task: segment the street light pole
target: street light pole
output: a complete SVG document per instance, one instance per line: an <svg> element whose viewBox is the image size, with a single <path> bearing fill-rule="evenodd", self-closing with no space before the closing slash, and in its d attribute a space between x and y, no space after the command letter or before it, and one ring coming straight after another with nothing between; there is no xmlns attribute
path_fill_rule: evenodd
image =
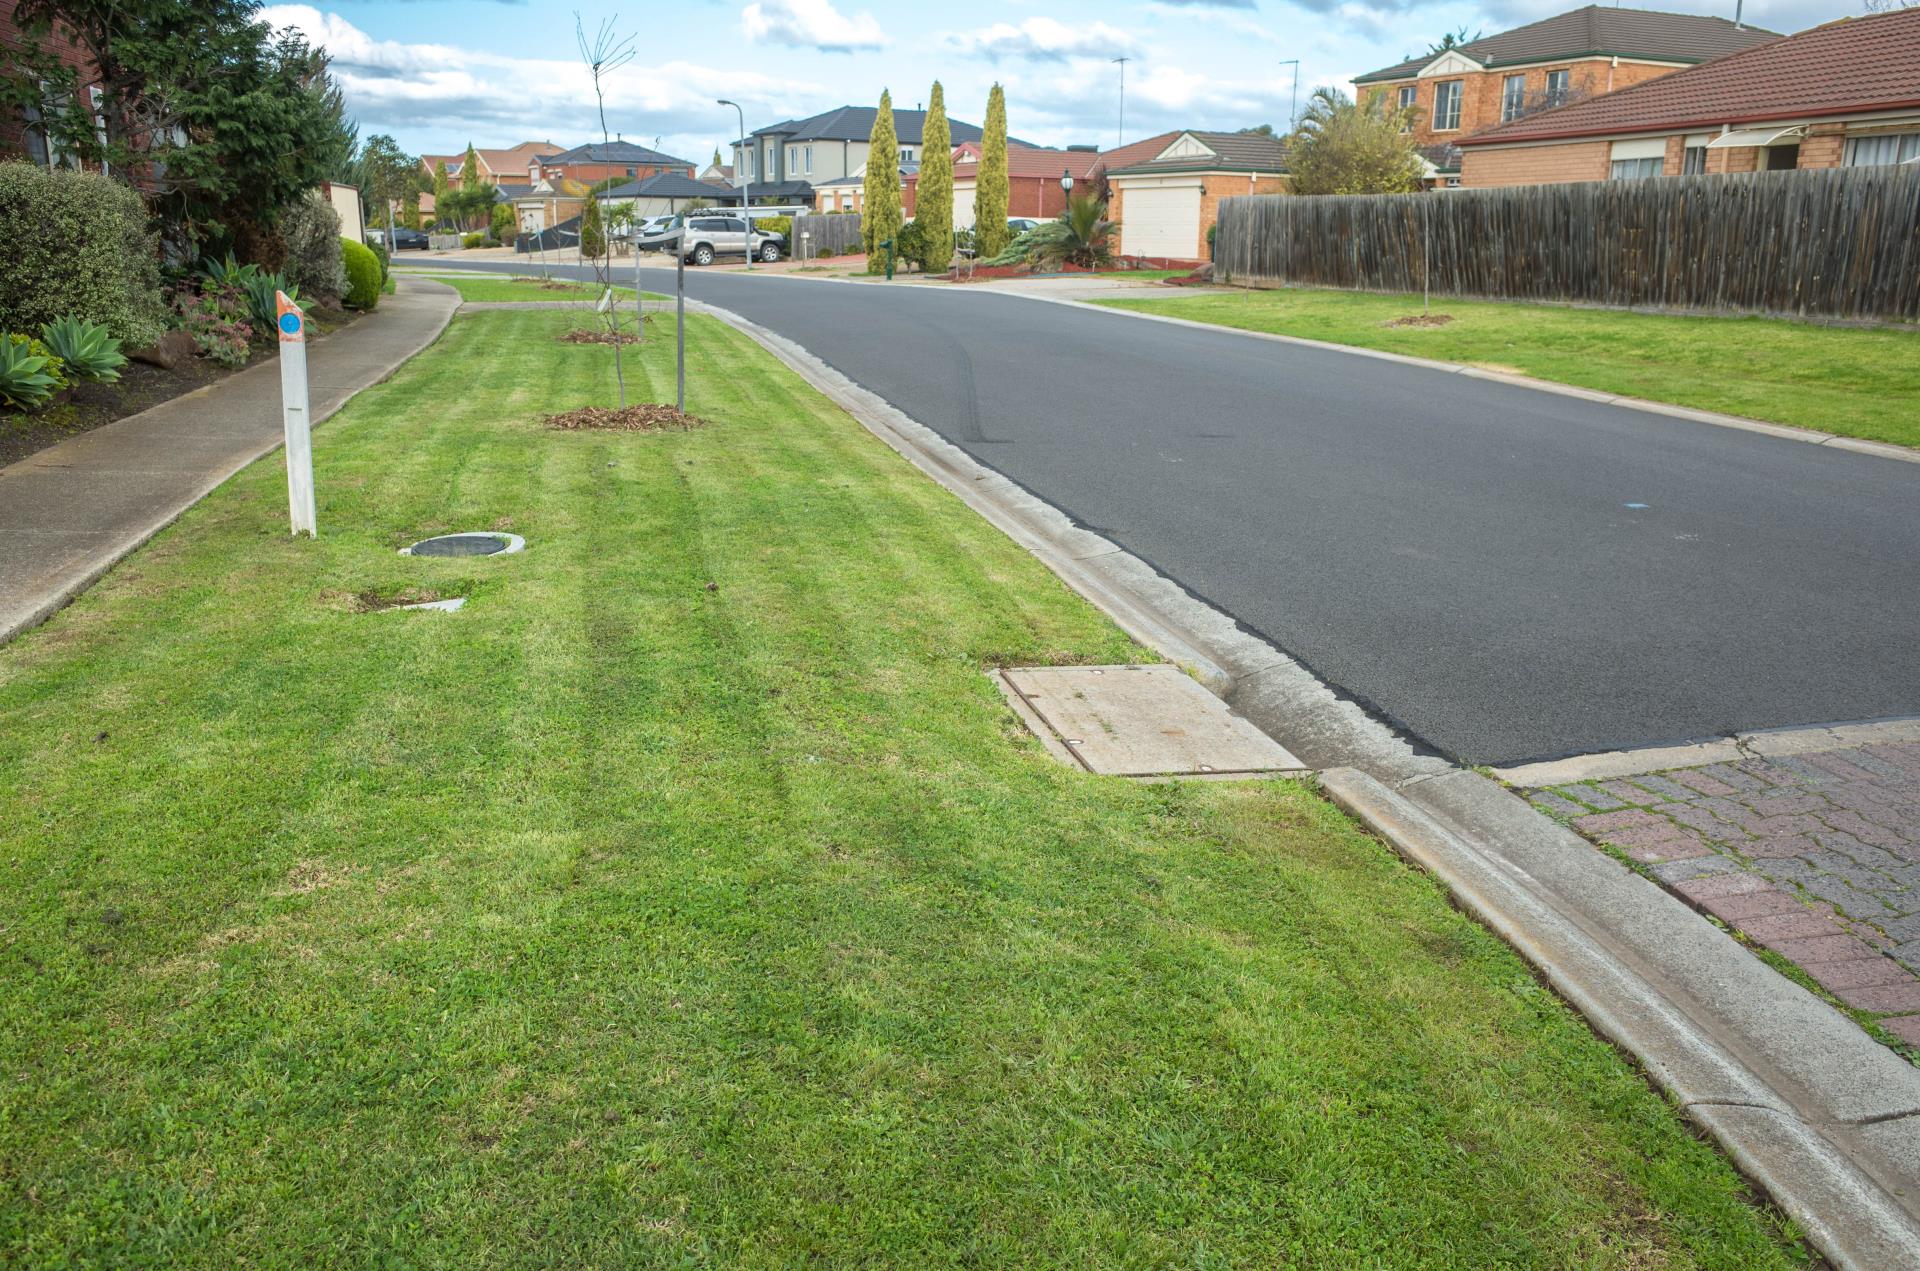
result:
<svg viewBox="0 0 1920 1271"><path fill-rule="evenodd" d="M1124 69L1127 62L1132 59L1123 55L1110 60L1120 67L1119 76L1119 115L1116 136L1116 147L1124 146Z"/></svg>
<svg viewBox="0 0 1920 1271"><path fill-rule="evenodd" d="M1290 99L1290 110L1288 131L1290 135L1294 130L1297 123L1297 97L1299 64L1299 59L1282 60L1277 64L1283 66L1291 66L1293 70L1292 85Z"/></svg>
<svg viewBox="0 0 1920 1271"><path fill-rule="evenodd" d="M742 185L742 218L746 228L746 238L745 243L748 273L753 269L754 246L752 239L752 224L750 214L750 183L748 163L747 139L744 127L744 112L737 102L721 99L716 102L723 106L731 106L736 110L739 121L740 145L738 155Z"/></svg>

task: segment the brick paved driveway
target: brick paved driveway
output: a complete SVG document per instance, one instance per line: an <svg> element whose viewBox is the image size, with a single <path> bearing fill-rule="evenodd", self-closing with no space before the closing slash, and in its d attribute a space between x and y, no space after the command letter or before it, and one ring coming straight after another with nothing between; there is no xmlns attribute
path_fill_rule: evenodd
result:
<svg viewBox="0 0 1920 1271"><path fill-rule="evenodd" d="M1688 902L1797 965L1843 1005L1910 1047L1909 1058L1920 1058L1920 743L1882 743L1787 756L1757 757L1693 768L1552 786L1527 792L1535 805L1630 858Z"/></svg>

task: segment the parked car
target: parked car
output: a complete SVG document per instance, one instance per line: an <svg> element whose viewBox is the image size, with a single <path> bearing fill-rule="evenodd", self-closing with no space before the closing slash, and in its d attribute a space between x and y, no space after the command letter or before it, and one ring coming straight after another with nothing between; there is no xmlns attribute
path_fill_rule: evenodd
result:
<svg viewBox="0 0 1920 1271"><path fill-rule="evenodd" d="M428 236L424 231L396 227L391 230L392 238L392 250L396 252L410 249L427 250L429 246ZM381 229L374 232L381 241L386 241L389 230Z"/></svg>
<svg viewBox="0 0 1920 1271"><path fill-rule="evenodd" d="M716 257L727 255L745 256L748 250L749 232L745 218L735 215L691 215L675 218L680 224L641 240L641 250L668 250L677 245L687 263L698 265L711 264ZM780 260L788 252L785 235L755 229L751 232L752 250L755 259L770 263Z"/></svg>
<svg viewBox="0 0 1920 1271"><path fill-rule="evenodd" d="M1007 223L1010 230L1016 236L1020 234L1037 228L1046 222L1039 219L1027 217L1009 217Z"/></svg>

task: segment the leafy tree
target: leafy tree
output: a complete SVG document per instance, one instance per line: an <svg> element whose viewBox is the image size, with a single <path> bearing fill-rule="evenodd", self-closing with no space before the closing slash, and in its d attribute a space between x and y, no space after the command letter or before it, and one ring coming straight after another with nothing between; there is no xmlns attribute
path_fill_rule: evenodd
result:
<svg viewBox="0 0 1920 1271"><path fill-rule="evenodd" d="M1463 24L1457 28L1444 33L1440 40L1429 45L1427 55L1435 55L1481 39L1484 33L1480 30L1468 35L1467 25Z"/></svg>
<svg viewBox="0 0 1920 1271"><path fill-rule="evenodd" d="M722 151L716 146L709 166L716 167L724 166Z"/></svg>
<svg viewBox="0 0 1920 1271"><path fill-rule="evenodd" d="M390 218L393 203L411 196L417 207L417 184L418 160L402 151L390 134L376 134L366 140L356 161L356 174L363 197L375 211L375 223L385 225Z"/></svg>
<svg viewBox="0 0 1920 1271"><path fill-rule="evenodd" d="M16 103L32 97L60 148L107 169L140 192L175 247L192 251L208 239L241 239L246 232L269 233L280 212L349 162L356 140L338 89L327 74L327 56L291 29L277 32L259 20L256 0L22 0L12 15L21 35L6 67L4 96ZM100 100L95 104L81 92L76 71L60 62L52 45L57 36L72 41L99 67Z"/></svg>
<svg viewBox="0 0 1920 1271"><path fill-rule="evenodd" d="M1418 192L1423 168L1409 134L1401 131L1402 113L1390 106L1382 94L1358 105L1334 88L1316 88L1289 143L1290 192L1303 195Z"/></svg>
<svg viewBox="0 0 1920 1271"><path fill-rule="evenodd" d="M898 145L889 92L883 90L869 141L869 148L865 170L862 233L868 257L868 273L874 274L885 272L887 252L882 243L897 238L904 219L901 206Z"/></svg>
<svg viewBox="0 0 1920 1271"><path fill-rule="evenodd" d="M953 173L951 135L944 105L943 86L936 80L932 86L923 132L922 159L918 177L915 221L921 232L921 265L926 273L944 273L951 265L954 248L953 217Z"/></svg>
<svg viewBox="0 0 1920 1271"><path fill-rule="evenodd" d="M1258 125L1240 129L1237 132L1242 135L1258 135L1273 138L1276 134L1272 124L1263 123Z"/></svg>
<svg viewBox="0 0 1920 1271"><path fill-rule="evenodd" d="M589 192L584 205L580 229L580 251L589 260L597 262L607 253L607 239L600 205L596 196Z"/></svg>
<svg viewBox="0 0 1920 1271"><path fill-rule="evenodd" d="M1004 89L996 82L990 92L982 141L982 153L977 169L974 209L974 231L977 256L983 260L996 256L1007 247L1010 237L1007 217L1009 202L1009 184L1007 163L1006 115Z"/></svg>
<svg viewBox="0 0 1920 1271"><path fill-rule="evenodd" d="M475 190L485 183L481 173L477 153L470 141L462 159L462 188L469 190Z"/></svg>

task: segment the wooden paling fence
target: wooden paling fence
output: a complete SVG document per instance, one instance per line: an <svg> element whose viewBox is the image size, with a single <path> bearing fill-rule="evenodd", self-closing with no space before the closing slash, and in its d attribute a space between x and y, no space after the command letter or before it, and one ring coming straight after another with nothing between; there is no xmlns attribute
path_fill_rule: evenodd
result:
<svg viewBox="0 0 1920 1271"><path fill-rule="evenodd" d="M1659 178L1378 196L1242 196L1221 201L1215 247L1215 272L1233 283L1412 292L1606 305L1845 318L1920 319L1920 164L1898 166Z"/></svg>
<svg viewBox="0 0 1920 1271"><path fill-rule="evenodd" d="M835 256L863 250L860 215L856 213L841 213L832 215L805 215L795 218L790 247L796 253L800 252L803 233L811 235L805 241L807 254L811 257Z"/></svg>

